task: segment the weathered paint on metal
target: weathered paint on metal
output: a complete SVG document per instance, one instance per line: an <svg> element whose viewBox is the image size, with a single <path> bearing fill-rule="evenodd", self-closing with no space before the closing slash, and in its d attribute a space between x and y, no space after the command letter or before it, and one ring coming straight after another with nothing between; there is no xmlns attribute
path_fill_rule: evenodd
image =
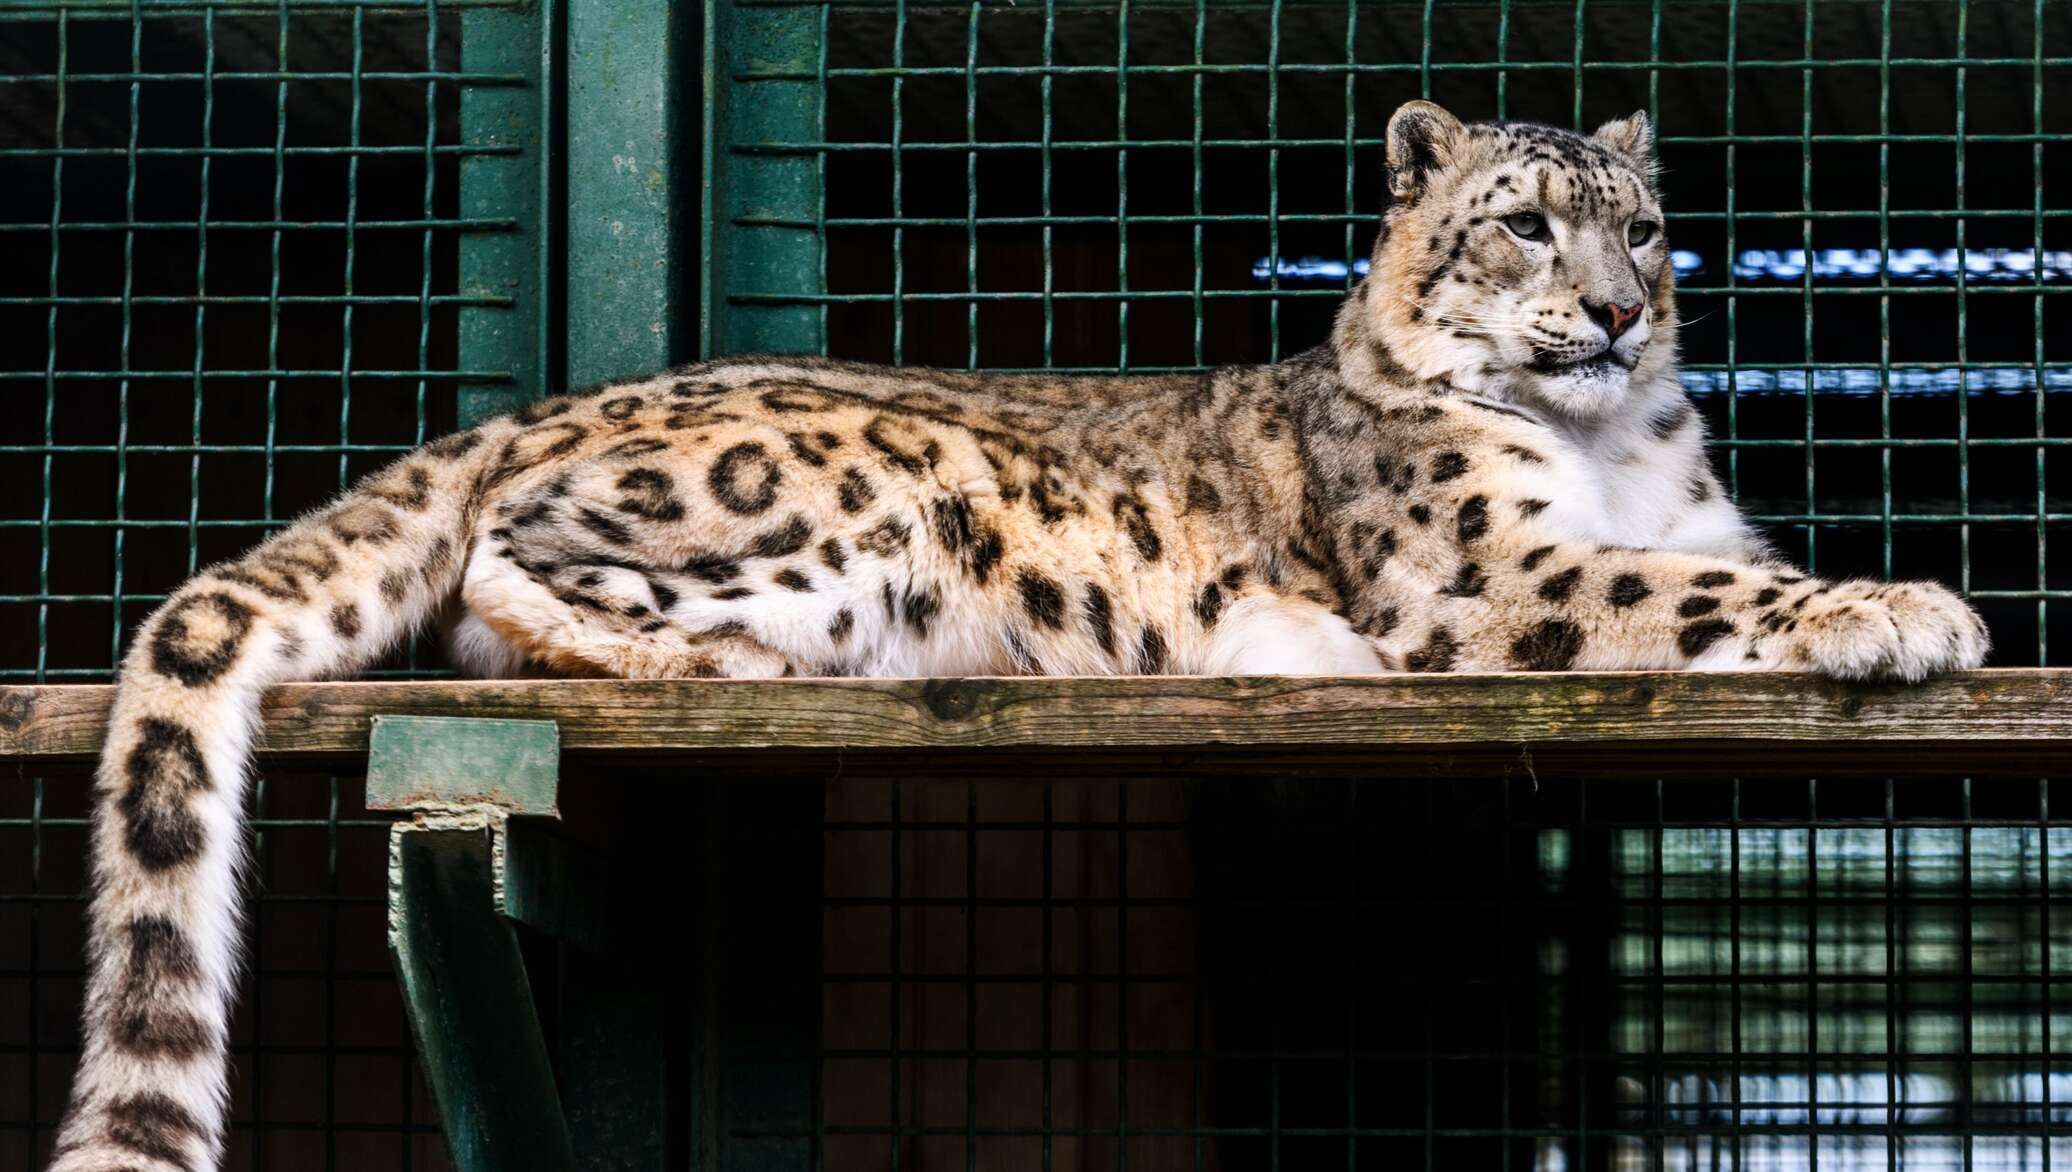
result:
<svg viewBox="0 0 2072 1172"><path fill-rule="evenodd" d="M366 806L378 810L443 810L491 805L509 814L558 817L559 734L554 721L376 715L371 721Z"/></svg>
<svg viewBox="0 0 2072 1172"><path fill-rule="evenodd" d="M492 839L498 818L480 812L462 816L435 816L394 827L390 836L388 943L400 980L421 1064L440 1110L454 1165L461 1172L570 1172L576 1165L525 967L512 928L493 908Z"/></svg>
<svg viewBox="0 0 2072 1172"><path fill-rule="evenodd" d="M559 838L546 825L512 821L512 814L557 816L559 743L553 721L381 716L371 722L367 806L417 812L390 835L389 938L423 1065L440 1107L455 1164L464 1171L585 1168L586 1172L659 1172L664 1157L666 1060L652 969L612 954L613 903L605 860ZM558 1095L513 923L572 945L561 957L557 1045L566 1092Z"/></svg>
<svg viewBox="0 0 2072 1172"><path fill-rule="evenodd" d="M694 152L680 149L676 126L690 123L681 84L683 32L678 23L694 14L668 0L567 0L565 52L567 61L566 140L562 158L567 174L566 339L567 386L577 387L664 368L686 357L692 331L681 306L683 243L696 241L680 202L691 187L684 160L695 166Z"/></svg>
<svg viewBox="0 0 2072 1172"><path fill-rule="evenodd" d="M549 313L547 278L553 261L545 197L548 168L547 131L552 104L552 0L538 0L510 8L468 6L460 14L463 70L522 76L520 85L465 84L460 93L461 138L465 145L488 150L463 154L460 163L460 204L463 217L515 219L519 231L465 235L460 242L459 286L462 293L507 299L508 305L465 305L460 313L458 346L463 368L507 372L507 381L462 385L457 396L461 427L512 409L546 391Z"/></svg>
<svg viewBox="0 0 2072 1172"><path fill-rule="evenodd" d="M753 7L724 0L707 0L705 8L706 170L703 209L706 238L703 271L701 351L705 356L752 351L818 352L822 349L824 310L817 304L742 303L729 297L737 293L818 295L822 285L821 160L816 153L748 153L731 149L738 144L814 141L823 134L824 85L813 77L823 69L819 11L808 7Z"/></svg>

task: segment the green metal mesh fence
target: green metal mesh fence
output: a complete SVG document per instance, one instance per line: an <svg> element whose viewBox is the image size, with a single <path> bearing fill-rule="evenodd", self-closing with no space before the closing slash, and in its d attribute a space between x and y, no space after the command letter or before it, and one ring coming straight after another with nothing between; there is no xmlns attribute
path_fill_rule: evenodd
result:
<svg viewBox="0 0 2072 1172"><path fill-rule="evenodd" d="M463 25L487 40L536 27L533 17L482 4L206 0L197 3L9 5L0 16L0 288L0 392L9 404L0 438L0 679L105 678L129 628L195 567L235 553L392 455L452 426L458 390L534 380L487 346L462 357L459 342L468 313L512 316L514 279L460 281L468 257L507 239L535 258L540 248L523 187L462 200L461 179L517 160L519 144L463 129L463 92L478 110L535 80L489 51L460 52Z"/></svg>
<svg viewBox="0 0 2072 1172"><path fill-rule="evenodd" d="M1706 409L1732 490L1794 556L1823 572L1937 577L1966 590L1990 617L2003 665L2065 662L2072 568L2063 549L2072 370L2063 294L2072 288L2072 233L2060 194L2072 176L2072 104L2062 98L2072 56L2072 7L2035 0L1747 0L1743 2L1249 3L1125 2L1100 4L735 3L715 45L732 90L709 144L719 175L708 345L825 350L848 357L956 366L1164 370L1278 357L1322 341L1331 309L1370 248L1383 198L1380 135L1398 102L1426 95L1469 117L1519 117L1586 128L1641 107L1655 116L1682 297L1687 382Z"/></svg>
<svg viewBox="0 0 2072 1172"><path fill-rule="evenodd" d="M792 1100L734 1123L728 1167L944 1168L1706 1170L2045 1170L2072 1162L2065 968L2072 939L2059 911L2072 850L2062 782L1907 780L1628 781L1184 778L1065 779L1045 786L960 780L838 781L828 786L820 1043Z"/></svg>
<svg viewBox="0 0 2072 1172"><path fill-rule="evenodd" d="M288 0L113 3L85 0L0 7L0 401L0 683L105 679L131 626L195 567L236 552L393 454L453 426L459 399L535 378L507 349L462 346L469 314L514 317L523 267L461 281L502 240L539 262L526 184L482 185L480 175L539 158L482 117L496 103L537 98L538 16L515 3ZM257 802L248 971L234 1036L233 1168L445 1167L444 1147L420 1089L384 946L381 865L388 823L361 810L358 779L269 773ZM78 776L0 778L0 1167L35 1167L48 1151L76 1052L88 785ZM435 670L436 656L410 652L391 669Z"/></svg>

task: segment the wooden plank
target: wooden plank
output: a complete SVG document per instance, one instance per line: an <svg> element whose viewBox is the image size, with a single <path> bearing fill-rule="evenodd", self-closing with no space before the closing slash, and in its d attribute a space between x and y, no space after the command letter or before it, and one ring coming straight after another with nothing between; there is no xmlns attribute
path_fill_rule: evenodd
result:
<svg viewBox="0 0 2072 1172"><path fill-rule="evenodd" d="M1384 750L1441 755L1498 751L1514 757L1567 747L1660 758L1653 768L1709 765L1691 753L1879 756L1932 768L1995 760L2027 773L2062 768L2072 744L2072 670L2006 669L1949 675L1917 686L1853 685L1792 674L1582 673L1284 678L1131 677L920 680L367 682L287 685L264 697L262 755L284 761L353 757L367 752L370 721L376 713L554 720L565 752L596 757L657 757L754 751L760 755L928 751L927 755L1042 753L1351 756ZM94 685L0 687L0 761L55 764L92 759L100 743L113 688Z"/></svg>

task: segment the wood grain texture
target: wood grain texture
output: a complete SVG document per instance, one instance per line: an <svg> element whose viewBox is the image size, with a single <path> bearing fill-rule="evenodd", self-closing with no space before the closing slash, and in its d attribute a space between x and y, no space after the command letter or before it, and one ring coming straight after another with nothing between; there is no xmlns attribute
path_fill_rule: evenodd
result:
<svg viewBox="0 0 2072 1172"><path fill-rule="evenodd" d="M1276 678L1136 677L912 680L353 682L281 686L265 696L261 757L289 761L364 756L375 713L555 720L565 752L590 757L862 754L935 759L1059 753L1077 756L1168 754L1298 762L1378 753L1439 763L1456 755L1603 754L1661 770L1725 768L1737 760L1850 761L1895 769L1985 769L2043 774L2072 764L2072 670L2008 669L1954 674L1918 686L1852 685L1792 674L1586 673ZM90 760L98 750L113 689L105 685L0 687L0 761L52 764Z"/></svg>

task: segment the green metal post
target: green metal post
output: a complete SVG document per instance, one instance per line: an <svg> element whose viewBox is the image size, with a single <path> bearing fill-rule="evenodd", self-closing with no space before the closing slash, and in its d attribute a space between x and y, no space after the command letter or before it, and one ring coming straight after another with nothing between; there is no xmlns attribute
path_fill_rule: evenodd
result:
<svg viewBox="0 0 2072 1172"><path fill-rule="evenodd" d="M599 1172L656 1172L664 1158L665 1055L659 1030L660 998L646 976L655 966L623 963L613 955L612 909L603 864L518 816L558 817L558 733L553 722L384 716L373 721L368 774L369 809L414 811L417 818L392 830L390 865L390 943L428 1079L439 1104L456 1164L462 1169L584 1169ZM559 1045L563 1089L557 1094L555 1074L512 923L564 942Z"/></svg>
<svg viewBox="0 0 2072 1172"><path fill-rule="evenodd" d="M683 243L696 241L683 227L678 202L689 189L696 157L674 130L679 122L690 124L681 73L687 41L679 22L692 17L669 0L566 0L567 101L563 160L567 177L567 385L577 387L664 368L686 357L690 336L680 296L684 288Z"/></svg>
<svg viewBox="0 0 2072 1172"><path fill-rule="evenodd" d="M816 141L822 136L824 86L814 79L821 57L819 14L809 7L751 7L726 0L708 0L705 6L704 251L700 349L705 357L750 351L819 352L824 345L821 307L809 301L785 303L787 296L811 297L821 292L821 161L814 151L736 151L734 145ZM738 300L747 293L758 296L753 304Z"/></svg>
<svg viewBox="0 0 2072 1172"><path fill-rule="evenodd" d="M439 816L393 828L391 839L389 940L425 1074L441 1112L454 1165L463 1172L567 1172L577 1167L516 936L493 906L494 816L479 814Z"/></svg>
<svg viewBox="0 0 2072 1172"><path fill-rule="evenodd" d="M822 1116L813 1056L820 1049L821 789L815 784L715 788L706 806L701 1004L692 1140L694 1167L717 1170L820 1166L824 1158L818 1128ZM704 8L705 165L700 352L707 357L748 351L822 353L825 347L824 266L824 151L761 148L759 144L819 142L825 137L826 80L825 12L807 6L752 6L727 0L706 0ZM752 901L753 915L730 915L739 901Z"/></svg>
<svg viewBox="0 0 2072 1172"><path fill-rule="evenodd" d="M462 294L496 299L494 304L465 303L459 318L459 351L465 368L504 372L504 381L462 386L458 398L459 423L463 427L512 409L547 390L548 296L554 250L547 218L548 131L552 106L553 0L538 0L518 8L466 7L461 12L463 69L521 75L522 85L464 85L461 90L461 133L464 146L480 149L461 156L460 199L463 217L515 219L521 226L517 232L468 234L460 242L459 285Z"/></svg>
<svg viewBox="0 0 2072 1172"><path fill-rule="evenodd" d="M460 1168L572 1168L596 1172L657 1172L664 1159L666 1072L656 965L619 953L605 865L546 830L538 819L559 818L559 730L549 721L379 716L373 721L367 787L369 809L415 812L417 818L392 832L390 941L420 1050ZM558 1045L551 1048L541 1028L512 923L563 943ZM559 1056L560 1094L549 1054Z"/></svg>

